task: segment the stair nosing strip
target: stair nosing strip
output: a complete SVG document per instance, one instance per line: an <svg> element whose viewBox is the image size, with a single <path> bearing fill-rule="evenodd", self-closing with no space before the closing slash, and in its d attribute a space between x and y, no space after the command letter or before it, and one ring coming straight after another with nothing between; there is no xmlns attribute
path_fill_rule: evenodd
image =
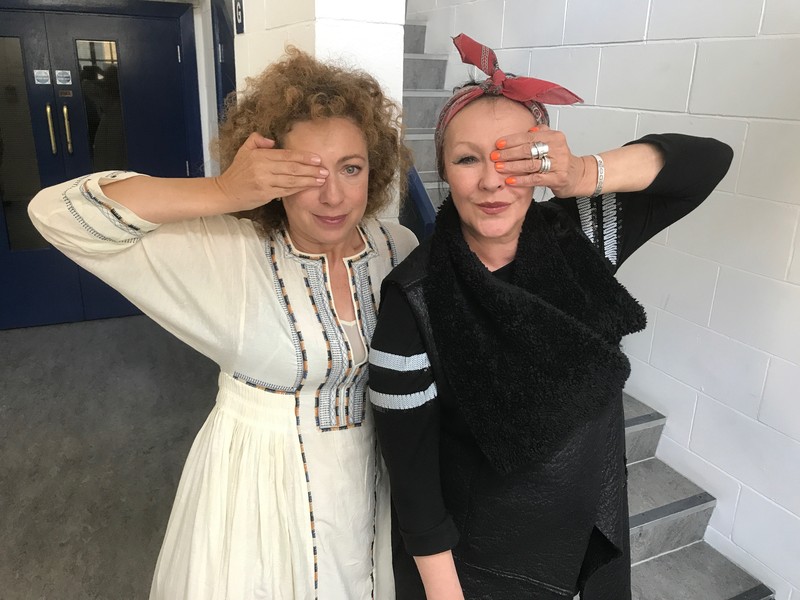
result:
<svg viewBox="0 0 800 600"><path fill-rule="evenodd" d="M698 512L709 505L713 506L715 499L712 495L706 492L698 494L657 507L629 517L629 524L630 528L640 527L668 517L675 516L695 508L692 512Z"/></svg>
<svg viewBox="0 0 800 600"><path fill-rule="evenodd" d="M774 596L774 591L761 582L755 587L747 590L729 599L730 600L767 600Z"/></svg>
<svg viewBox="0 0 800 600"><path fill-rule="evenodd" d="M649 424L657 422L666 422L666 417L655 411L650 413L630 418L625 420L624 424L626 429L638 426L644 424Z"/></svg>

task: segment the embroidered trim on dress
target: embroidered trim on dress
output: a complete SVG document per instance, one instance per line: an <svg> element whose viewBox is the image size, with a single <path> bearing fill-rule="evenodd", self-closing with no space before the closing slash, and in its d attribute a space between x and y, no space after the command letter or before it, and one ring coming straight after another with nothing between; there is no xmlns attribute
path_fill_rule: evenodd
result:
<svg viewBox="0 0 800 600"><path fill-rule="evenodd" d="M89 178L87 176L76 181L62 193L62 200L65 204L69 213L78 222L81 227L94 237L103 241L114 243L131 243L138 240L127 240L121 241L112 239L107 237L96 230L87 223L74 206L67 194L80 185Z"/></svg>
<svg viewBox="0 0 800 600"><path fill-rule="evenodd" d="M117 228L136 239L142 238L145 234L140 228L130 223L126 222L120 213L112 206L93 195L86 185L84 180L83 184L79 186L79 190L85 199L95 206L107 220Z"/></svg>
<svg viewBox="0 0 800 600"><path fill-rule="evenodd" d="M300 408L300 393L299 390L295 393L295 409L297 433L303 465L307 487L309 507L309 515L312 539L313 557L314 579L314 599L318 600L318 586L319 582L317 538L316 533L316 528L313 505L313 499L310 484L310 477L301 429Z"/></svg>
<svg viewBox="0 0 800 600"><path fill-rule="evenodd" d="M295 349L297 372L294 384L290 386L283 386L272 384L268 382L250 377L240 372L233 372L234 378L252 387L268 392L285 394L294 393L302 388L303 383L308 377L308 360L302 332L298 330L296 317L292 308L284 282L279 272L275 240L267 239L264 243L274 288L277 299L287 319L293 347Z"/></svg>
<svg viewBox="0 0 800 600"><path fill-rule="evenodd" d="M340 390L347 373L352 367L351 355L349 343L338 325L333 311L331 295L328 288L327 265L326 258L303 260L303 267L306 274L304 278L308 295L322 329L328 357L328 364L323 384L316 390L315 413L318 427L323 431L347 428L350 424L341 422L342 408L348 408L340 406L341 395ZM352 415L354 425L360 424L362 415ZM347 358L342 354L342 347L347 353ZM348 400L346 390L344 402Z"/></svg>
<svg viewBox="0 0 800 600"><path fill-rule="evenodd" d="M390 252L390 258L392 267L397 266L399 262L398 258L398 254L395 241L393 237L389 231L382 225L384 224L379 223L379 227L381 231L384 235Z"/></svg>

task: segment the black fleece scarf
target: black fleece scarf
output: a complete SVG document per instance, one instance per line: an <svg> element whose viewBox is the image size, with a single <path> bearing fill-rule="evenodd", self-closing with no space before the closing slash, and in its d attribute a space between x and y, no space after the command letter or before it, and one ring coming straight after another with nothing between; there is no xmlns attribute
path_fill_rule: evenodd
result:
<svg viewBox="0 0 800 600"><path fill-rule="evenodd" d="M429 272L424 289L440 365L481 450L498 471L508 473L523 466L544 460L562 447L575 429L597 416L611 402L618 399L630 371L630 363L618 347L622 336L646 327L645 311L615 278L598 250L580 233L560 208L533 202L525 218L517 249L511 285L495 277L468 247L451 197L440 208L431 245Z"/></svg>

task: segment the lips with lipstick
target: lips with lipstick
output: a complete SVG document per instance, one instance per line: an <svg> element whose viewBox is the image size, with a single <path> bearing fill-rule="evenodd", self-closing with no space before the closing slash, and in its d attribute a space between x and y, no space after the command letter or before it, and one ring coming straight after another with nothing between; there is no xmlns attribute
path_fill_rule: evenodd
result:
<svg viewBox="0 0 800 600"><path fill-rule="evenodd" d="M477 204L478 208L482 211L487 214L497 214L501 212L507 208L511 204L502 202L489 202Z"/></svg>

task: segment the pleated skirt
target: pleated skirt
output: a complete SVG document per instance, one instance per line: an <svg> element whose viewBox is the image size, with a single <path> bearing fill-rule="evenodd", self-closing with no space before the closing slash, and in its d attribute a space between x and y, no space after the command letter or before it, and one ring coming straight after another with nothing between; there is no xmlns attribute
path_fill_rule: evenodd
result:
<svg viewBox="0 0 800 600"><path fill-rule="evenodd" d="M249 386L223 373L216 405L196 437L185 464L152 583L150 600L339 600L394 599L394 589L391 562L388 483L375 444L371 422L351 431L319 432L313 424L313 396L304 400L300 395L270 393Z"/></svg>

